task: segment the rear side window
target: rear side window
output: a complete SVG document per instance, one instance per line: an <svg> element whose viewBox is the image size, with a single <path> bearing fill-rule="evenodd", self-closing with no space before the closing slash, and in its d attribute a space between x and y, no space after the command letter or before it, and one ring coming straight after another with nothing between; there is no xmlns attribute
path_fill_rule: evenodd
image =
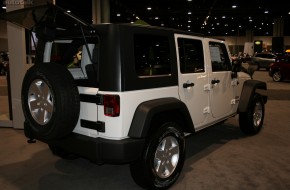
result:
<svg viewBox="0 0 290 190"><path fill-rule="evenodd" d="M209 44L210 52L211 59L212 69L213 72L226 71L231 71L231 64L230 60L225 44L221 43L214 42L210 42Z"/></svg>
<svg viewBox="0 0 290 190"><path fill-rule="evenodd" d="M180 72L183 73L197 73L204 72L204 57L203 53L202 42L199 40L178 38L178 48L179 52L180 68Z"/></svg>
<svg viewBox="0 0 290 190"><path fill-rule="evenodd" d="M134 45L135 67L135 71L139 77L146 77L164 75L171 75L170 54L169 40L167 36L160 36L141 34L136 34L134 37Z"/></svg>

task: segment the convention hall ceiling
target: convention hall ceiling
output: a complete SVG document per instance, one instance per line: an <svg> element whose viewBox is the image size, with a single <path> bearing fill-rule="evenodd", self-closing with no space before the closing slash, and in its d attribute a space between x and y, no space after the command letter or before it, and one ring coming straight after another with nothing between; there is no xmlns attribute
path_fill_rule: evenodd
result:
<svg viewBox="0 0 290 190"><path fill-rule="evenodd" d="M201 33L210 36L240 36L245 35L245 30L252 30L254 35L265 36L273 36L273 25L275 20L284 23L284 35L290 35L290 1L274 0L234 0L230 1L222 0L110 0L110 22L115 23L134 23L138 18L151 25L174 28L189 31ZM92 7L91 1L56 0L56 4L91 23ZM1 9L1 13L6 10Z"/></svg>

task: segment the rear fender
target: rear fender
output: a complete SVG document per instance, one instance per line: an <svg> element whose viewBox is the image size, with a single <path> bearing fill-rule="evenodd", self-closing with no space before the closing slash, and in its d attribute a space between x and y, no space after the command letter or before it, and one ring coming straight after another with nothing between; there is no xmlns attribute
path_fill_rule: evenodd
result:
<svg viewBox="0 0 290 190"><path fill-rule="evenodd" d="M145 102L141 103L137 108L134 115L130 128L128 136L135 138L143 138L147 136L151 126L154 116L162 114L166 115L168 112L171 115L167 115L168 119L168 120L172 119L176 119L177 118L172 118L172 116L181 116L182 122L184 125L182 129L186 132L194 132L194 126L192 121L188 110L185 104L179 100L175 98L164 98L160 99L152 100Z"/></svg>

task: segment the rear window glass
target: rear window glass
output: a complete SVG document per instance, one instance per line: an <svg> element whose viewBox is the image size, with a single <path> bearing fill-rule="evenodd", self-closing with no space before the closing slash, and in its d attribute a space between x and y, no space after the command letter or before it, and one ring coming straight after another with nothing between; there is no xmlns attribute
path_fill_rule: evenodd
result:
<svg viewBox="0 0 290 190"><path fill-rule="evenodd" d="M135 66L135 70L138 76L143 77L158 76L163 75L167 75L171 74L170 57L170 53L169 40L167 36L159 36L142 34L138 34L134 36L134 46Z"/></svg>
<svg viewBox="0 0 290 190"><path fill-rule="evenodd" d="M70 68L71 67L80 67L80 64L82 55L83 43L81 42L74 41L70 43L69 42L65 42L59 41L60 42L56 42L52 43L51 55L51 59L50 57L51 62L57 63L65 65Z"/></svg>

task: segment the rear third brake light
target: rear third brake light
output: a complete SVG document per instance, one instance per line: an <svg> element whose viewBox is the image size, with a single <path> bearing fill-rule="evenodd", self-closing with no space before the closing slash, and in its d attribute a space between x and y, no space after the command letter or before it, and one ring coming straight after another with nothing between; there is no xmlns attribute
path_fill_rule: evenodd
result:
<svg viewBox="0 0 290 190"><path fill-rule="evenodd" d="M117 95L105 95L103 96L104 110L104 114L107 116L116 117L120 115L120 97Z"/></svg>

